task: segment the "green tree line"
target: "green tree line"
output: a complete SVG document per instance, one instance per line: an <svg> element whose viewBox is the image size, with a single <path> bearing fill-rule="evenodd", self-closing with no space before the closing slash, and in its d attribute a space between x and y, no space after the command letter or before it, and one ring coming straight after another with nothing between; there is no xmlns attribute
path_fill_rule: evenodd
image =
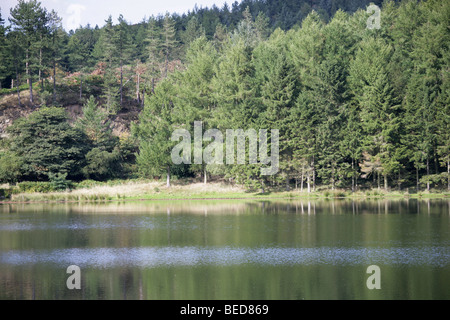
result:
<svg viewBox="0 0 450 320"><path fill-rule="evenodd" d="M274 176L261 176L258 165L191 165L189 169L199 174L225 177L253 188L284 184L288 190L292 185L312 191L320 184L332 189L368 187L389 188L424 187L428 190L433 186L450 187L449 136L449 35L448 22L450 8L449 1L401 2L386 1L382 8L381 29L368 29L366 21L371 14L362 9L350 15L339 9L328 23L315 10L303 21L301 27L284 31L279 27L267 37L259 28L258 22L247 9L235 30L219 43L202 36L192 42L186 54L186 70L175 72L158 84L153 95L149 96L135 131L140 143L137 165L142 175L170 174L171 132L181 127L192 131L195 121L203 121L204 130L216 128L223 132L227 129L280 129L280 172Z"/></svg>
<svg viewBox="0 0 450 320"><path fill-rule="evenodd" d="M47 60L55 71L57 65L78 72L80 98L94 92L96 99L84 99L83 119L91 117L91 121L78 119L76 126L67 124L67 116L50 109L43 108L30 118L15 123L9 130L10 138L4 141L0 178L5 181L47 178L58 173L67 174L70 179L108 179L115 175L166 176L169 184L172 175L181 176L221 177L256 189L282 185L313 191L319 186L357 189L363 187L406 188L450 187L449 86L449 29L450 5L448 0L385 2L381 6L381 29L369 29L366 22L370 15L362 7L365 2L351 4L345 1L288 1L282 6L289 15L274 14L281 6L275 1L247 1L220 9L197 9L182 17L166 14L131 27L121 15L114 26L111 16L102 29L81 28L67 35L58 25L57 15L40 8L45 37L52 40L53 47L40 50L39 31L29 31L20 24L20 7L34 5L33 13L39 13L40 3L19 1L16 20L8 30L2 29L5 52L17 49L18 54L7 54L9 63L5 69L13 68L16 80L28 75L31 94L33 79ZM194 121L202 121L204 129L280 129L280 172L274 176L261 176L259 164L235 165L173 165L170 158L172 132L179 127L193 131ZM128 100L143 106L139 121L133 128L133 139L118 142L108 129L108 115L117 113ZM219 18L213 29L204 17L215 12L229 18L226 23ZM108 137L108 144L91 135L101 126ZM294 14L294 4L304 15L294 17L295 25L282 18ZM101 80L93 84L91 68L100 67ZM57 85L53 82L53 98L57 100ZM68 136L53 134L59 130L67 131ZM181 60L179 69L172 63L177 59ZM38 63L42 50L42 63Z"/></svg>

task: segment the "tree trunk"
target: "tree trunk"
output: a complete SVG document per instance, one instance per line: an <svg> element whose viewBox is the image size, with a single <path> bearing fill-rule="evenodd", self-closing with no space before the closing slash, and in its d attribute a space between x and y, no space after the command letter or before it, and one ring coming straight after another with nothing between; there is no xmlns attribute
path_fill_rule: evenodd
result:
<svg viewBox="0 0 450 320"><path fill-rule="evenodd" d="M308 173L307 178L307 189L308 193L311 193L311 182L310 173Z"/></svg>
<svg viewBox="0 0 450 320"><path fill-rule="evenodd" d="M171 187L170 182L170 168L168 165L167 170L167 180L166 185L169 189Z"/></svg>
<svg viewBox="0 0 450 320"><path fill-rule="evenodd" d="M54 56L53 59L53 104L56 104L56 61Z"/></svg>
<svg viewBox="0 0 450 320"><path fill-rule="evenodd" d="M286 172L286 191L290 191L289 178L289 176Z"/></svg>
<svg viewBox="0 0 450 320"><path fill-rule="evenodd" d="M167 77L168 71L168 50L166 53L165 69L165 78Z"/></svg>
<svg viewBox="0 0 450 320"><path fill-rule="evenodd" d="M82 100L83 84L83 79L81 74L80 82L80 86L79 99L81 103Z"/></svg>
<svg viewBox="0 0 450 320"><path fill-rule="evenodd" d="M17 60L15 64L16 76L16 83L18 99L18 104L20 108L21 106L20 89L19 87L20 87L18 71Z"/></svg>
<svg viewBox="0 0 450 320"><path fill-rule="evenodd" d="M137 103L139 104L140 102L140 75L141 74L137 73L137 79L136 94Z"/></svg>
<svg viewBox="0 0 450 320"><path fill-rule="evenodd" d="M418 193L419 189L419 169L417 165L416 167L416 190Z"/></svg>
<svg viewBox="0 0 450 320"><path fill-rule="evenodd" d="M30 97L30 102L33 103L33 90L32 85L31 72L29 66L29 51L27 48L26 53L26 68L27 80L29 85Z"/></svg>
<svg viewBox="0 0 450 320"><path fill-rule="evenodd" d="M447 166L448 182L448 191L450 191L450 160L448 160L447 162Z"/></svg>
<svg viewBox="0 0 450 320"><path fill-rule="evenodd" d="M429 160L427 156L427 175L428 177L429 175ZM429 178L427 177L427 191L430 191L430 187Z"/></svg>
<svg viewBox="0 0 450 320"><path fill-rule="evenodd" d="M385 191L388 191L388 179L387 174L384 174L384 187Z"/></svg>
<svg viewBox="0 0 450 320"><path fill-rule="evenodd" d="M314 193L316 189L315 178L315 167L314 158L313 156L312 167L312 176L313 188Z"/></svg>
<svg viewBox="0 0 450 320"><path fill-rule="evenodd" d="M379 190L380 188L380 174L378 171L377 176L377 186Z"/></svg>
<svg viewBox="0 0 450 320"><path fill-rule="evenodd" d="M354 164L354 159L352 159L352 164L351 162L352 168L352 192L355 192L355 179Z"/></svg>
<svg viewBox="0 0 450 320"><path fill-rule="evenodd" d="M123 102L123 63L121 60L120 69L120 105L122 108Z"/></svg>
<svg viewBox="0 0 450 320"><path fill-rule="evenodd" d="M204 184L207 184L207 176L206 165L203 165L203 172L204 180Z"/></svg>
<svg viewBox="0 0 450 320"><path fill-rule="evenodd" d="M40 48L39 57L39 65L38 78L38 82L41 82L41 74L42 58L42 47ZM41 88L43 88L42 82L41 84ZM41 37L41 42L42 40L42 35Z"/></svg>
<svg viewBox="0 0 450 320"><path fill-rule="evenodd" d="M303 192L304 182L304 168L302 168L301 179L301 192Z"/></svg>

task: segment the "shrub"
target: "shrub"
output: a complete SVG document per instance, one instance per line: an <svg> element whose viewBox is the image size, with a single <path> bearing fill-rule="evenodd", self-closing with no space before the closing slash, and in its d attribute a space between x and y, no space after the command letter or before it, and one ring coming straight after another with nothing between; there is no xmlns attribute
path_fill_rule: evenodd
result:
<svg viewBox="0 0 450 320"><path fill-rule="evenodd" d="M12 194L13 194L13 193L12 189L8 188L0 188L0 199L10 199Z"/></svg>
<svg viewBox="0 0 450 320"><path fill-rule="evenodd" d="M85 189L83 188L89 189L96 186L104 184L101 182L89 179L86 180L84 180L76 184L76 187L80 189Z"/></svg>
<svg viewBox="0 0 450 320"><path fill-rule="evenodd" d="M27 182L22 182L18 184L18 188L21 194L22 193L35 193L33 192L44 193L53 192L57 191L54 184L51 182L36 181L36 182L33 181L29 182L25 181Z"/></svg>
<svg viewBox="0 0 450 320"><path fill-rule="evenodd" d="M49 174L49 178L52 185L53 185L54 189L59 191L68 189L72 186L72 182L71 181L66 179L67 177L67 173L60 173L56 174Z"/></svg>

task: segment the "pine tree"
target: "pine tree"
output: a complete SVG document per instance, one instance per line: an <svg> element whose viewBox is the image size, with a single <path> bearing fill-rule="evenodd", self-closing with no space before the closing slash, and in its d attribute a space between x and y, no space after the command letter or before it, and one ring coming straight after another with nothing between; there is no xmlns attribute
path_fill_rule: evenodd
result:
<svg viewBox="0 0 450 320"><path fill-rule="evenodd" d="M184 33L184 42L187 46L188 45L196 39L202 36L205 36L205 31L203 27L199 22L197 17L193 16L188 22L186 29Z"/></svg>
<svg viewBox="0 0 450 320"><path fill-rule="evenodd" d="M167 12L163 21L163 41L161 46L163 51L165 61L164 66L164 77L167 77L168 73L168 69L169 61L173 52L173 51L177 44L176 36L175 23L172 17Z"/></svg>
<svg viewBox="0 0 450 320"><path fill-rule="evenodd" d="M151 89L151 93L154 94L155 88L156 80L160 75L160 51L161 45L160 32L157 27L155 18L151 17L148 22L147 36L145 41L147 45L146 49L147 55L147 75L150 82Z"/></svg>
<svg viewBox="0 0 450 320"><path fill-rule="evenodd" d="M167 187L170 187L171 168L173 165L171 157L171 150L175 144L171 140L171 136L176 125L172 118L174 111L174 105L172 99L174 95L174 88L168 77L159 83L155 91L155 94L147 98L145 104L144 108L140 116L140 123L132 129L134 134L138 139L139 143L139 153L136 159L139 172L141 176L148 177L154 177L166 174Z"/></svg>
<svg viewBox="0 0 450 320"><path fill-rule="evenodd" d="M112 114L116 114L118 110L118 95L120 91L120 88L117 83L117 78L115 70L117 61L116 57L116 49L113 42L114 36L114 28L111 15L109 16L103 29L97 47L101 49L97 49L101 54L101 58L104 63L103 88L103 93L102 97L106 100L106 109Z"/></svg>
<svg viewBox="0 0 450 320"><path fill-rule="evenodd" d="M7 29L4 26L4 19L2 19L1 14L1 10L0 13L0 61L4 62L0 65L0 90L2 87L2 82L5 77L7 72L8 72L7 68L8 66L6 62L8 61L7 58L7 50L6 33Z"/></svg>
<svg viewBox="0 0 450 320"><path fill-rule="evenodd" d="M349 77L354 98L356 102L361 108L361 117L365 134L364 144L364 150L369 153L373 161L378 160L382 163L382 168L381 172L384 178L384 188L388 189L388 177L399 171L400 167L400 160L395 150L400 146L399 132L400 124L400 108L398 99L395 95L389 77L389 63L392 52L392 47L381 39L368 38L360 43L361 47L356 54L355 58L351 63Z"/></svg>
<svg viewBox="0 0 450 320"><path fill-rule="evenodd" d="M38 43L40 34L41 34L48 22L48 15L46 9L41 7L41 3L34 0L27 1L23 0L19 0L18 4L11 10L11 16L9 19L13 30L23 34L23 45L25 53L25 60L27 79L29 86L30 98L30 102L34 104L33 93L33 72L36 64L35 53L36 44Z"/></svg>
<svg viewBox="0 0 450 320"><path fill-rule="evenodd" d="M103 150L111 151L113 148L115 143L115 139L112 134L111 122L109 119L108 113L99 107L94 97L90 96L82 110L83 116L77 119L75 126L86 134L92 145Z"/></svg>
<svg viewBox="0 0 450 320"><path fill-rule="evenodd" d="M132 47L131 40L129 36L128 25L121 14L118 19L119 23L114 29L112 38L112 42L114 47L113 50L115 53L115 58L120 68L120 106L123 107L123 67L126 62L128 62L131 57L132 53Z"/></svg>
<svg viewBox="0 0 450 320"><path fill-rule="evenodd" d="M314 191L316 187L316 181L318 164L317 164L319 149L319 126L322 120L321 114L316 108L317 104L315 100L317 99L315 90L320 82L318 68L322 60L324 41L321 35L324 24L317 13L313 12L303 21L302 28L295 32L291 33L290 37L289 56L294 66L295 74L297 77L299 94L296 99L294 107L290 111L290 127L289 131L290 143L295 161L299 163L306 163L305 172L308 192Z"/></svg>

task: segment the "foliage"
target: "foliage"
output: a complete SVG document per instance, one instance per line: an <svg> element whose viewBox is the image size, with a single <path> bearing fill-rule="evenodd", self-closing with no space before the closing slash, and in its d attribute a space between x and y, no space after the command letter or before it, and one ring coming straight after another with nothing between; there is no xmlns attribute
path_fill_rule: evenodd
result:
<svg viewBox="0 0 450 320"><path fill-rule="evenodd" d="M10 150L22 159L23 163L21 168L25 177L42 180L46 180L49 174L63 173L67 173L68 177L75 178L80 174L80 169L84 162L84 155L86 151L86 136L79 130L70 126L67 120L67 115L65 111L61 109L53 107L44 107L33 113L27 118L21 118L8 128L8 132L11 136L10 141Z"/></svg>

